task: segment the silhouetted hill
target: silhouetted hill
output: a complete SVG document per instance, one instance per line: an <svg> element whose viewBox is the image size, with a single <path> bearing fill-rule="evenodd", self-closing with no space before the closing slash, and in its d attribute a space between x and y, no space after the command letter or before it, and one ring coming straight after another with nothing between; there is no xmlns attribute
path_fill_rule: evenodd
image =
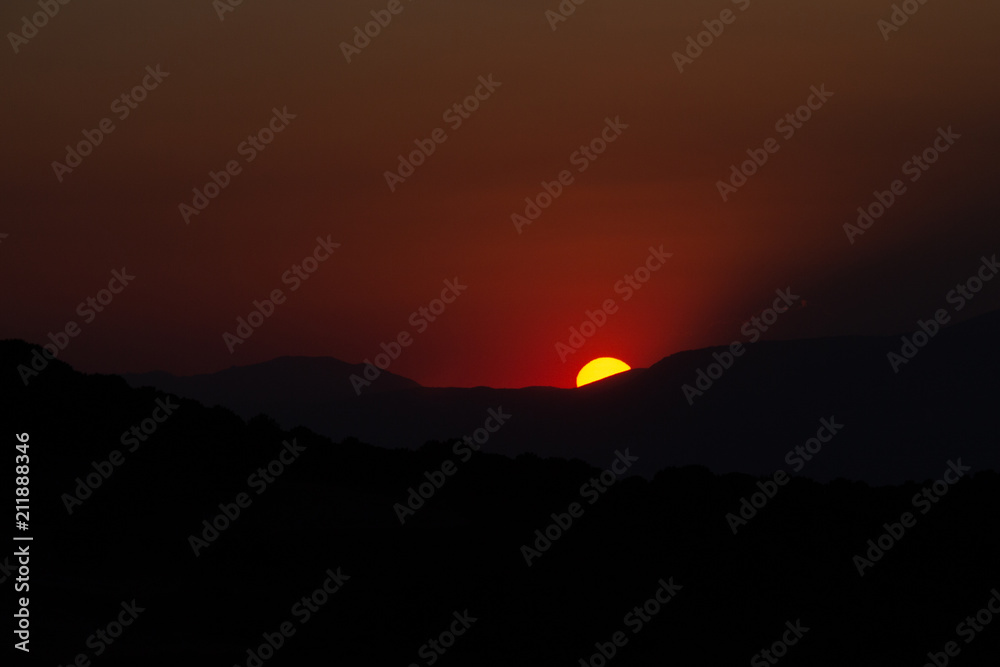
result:
<svg viewBox="0 0 1000 667"><path fill-rule="evenodd" d="M981 468L1000 469L1000 458L992 417L1000 398L995 379L1000 373L1000 314L992 313L941 331L895 373L886 356L901 349L900 337L851 337L753 343L700 395L684 396L683 385L698 389L698 370L708 373L728 348L713 348L677 353L645 369L637 369L577 390L536 387L521 389L407 387L401 379L383 376L357 396L346 379L308 369L313 365L342 363L331 360L296 359L282 386L295 387L295 374L335 379L331 387L318 380L315 393L297 390L293 398L275 389L267 363L223 372L239 375L238 389L228 392L215 376L190 378L130 377L132 385L145 384L228 407L243 416L267 413L285 427L303 425L336 440L352 437L386 447L415 447L424 442L468 435L484 424L487 409L500 406L513 416L503 428L503 439L489 444L490 450L511 455L528 452L544 456L577 457L599 466L617 446L628 445L643 453L639 471L649 476L665 466L702 465L716 472L771 473L787 466L786 453L815 435L824 417L845 425L833 442L800 471L817 481L844 477L879 484L931 477L949 457L962 456Z"/></svg>
<svg viewBox="0 0 1000 667"><path fill-rule="evenodd" d="M232 409L242 416L252 416L260 413L280 414L298 405L343 400L355 396L349 380L352 374L364 374L364 364L351 364L329 357L300 357L286 356L257 364L239 367L235 366L215 373L190 376L176 376L161 372L138 374L126 374L122 376L133 386L152 386L164 391L197 400L207 405L221 405ZM421 387L417 382L384 371L375 383L366 390L374 394Z"/></svg>
<svg viewBox="0 0 1000 667"><path fill-rule="evenodd" d="M462 636L444 642L440 665L585 665L620 632L625 641L607 665L743 665L787 635L787 624L808 628L781 663L817 666L922 665L951 640L961 649L955 665L992 667L1000 650L997 619L966 643L958 625L985 608L998 584L1000 477L975 465L952 484L940 482L925 514L915 502L925 483L879 488L842 480L823 485L799 477L780 487L743 474L712 475L705 467L666 468L647 478L601 471L624 459L611 453L597 468L578 461L479 453L457 456L454 442L429 442L414 450L389 450L352 441L336 443L303 427L286 432L266 417L244 421L228 410L129 386L120 377L80 374L57 360L24 386L14 369L36 348L19 341L2 341L0 390L11 458L15 433L30 433L32 658L39 664L71 664L81 652L96 665L250 664L247 657L287 622L294 632L263 665L314 665L318 656L339 664L430 665L434 642L464 613L476 619ZM579 392L537 389L524 394L569 412L607 403L611 382ZM856 560L906 513L916 520L859 574ZM144 611L108 645L95 640L133 599ZM301 600L323 586L330 573L342 575L342 589L316 596L308 616ZM785 373L830 341L802 343L781 368ZM422 484L428 498L401 524L397 509ZM614 382L656 387L661 365ZM734 535L728 516L752 500L759 506ZM606 447L642 459L650 455L616 436ZM509 445L514 432L504 425L483 450ZM231 512L241 492L250 499L235 518L223 519L221 505ZM277 473L284 441L301 449ZM146 424L145 440L129 452L128 434ZM2 578L10 586L16 574L16 558L6 558ZM564 524L573 502L581 508L566 529L553 526L555 513ZM80 503L66 500L91 481L94 487ZM765 365L779 345L753 350ZM493 399L489 390L466 390L474 398ZM697 355L689 354L663 362L690 364ZM746 447L763 444L763 435L747 435ZM933 479L942 478L949 465L941 460ZM274 474L262 489L260 468ZM860 340L851 357L873 342ZM203 522L220 525L214 538ZM535 531L550 532L550 545ZM192 547L192 534L207 540Z"/></svg>

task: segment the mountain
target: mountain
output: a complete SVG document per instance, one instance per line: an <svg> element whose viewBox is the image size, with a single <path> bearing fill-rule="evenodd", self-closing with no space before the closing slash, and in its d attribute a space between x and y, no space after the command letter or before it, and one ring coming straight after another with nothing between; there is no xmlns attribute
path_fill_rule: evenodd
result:
<svg viewBox="0 0 1000 667"><path fill-rule="evenodd" d="M283 414L301 404L327 403L348 400L356 394L350 382L351 375L363 376L366 367L362 364L351 364L329 357L300 357L284 356L262 363L241 367L235 366L217 373L189 376L176 376L163 372L122 375L133 386L153 386L163 391L196 400L208 406L221 405L229 408L244 416L252 416L260 413ZM378 380L365 390L374 394L421 387L416 382L383 370Z"/></svg>
<svg viewBox="0 0 1000 667"><path fill-rule="evenodd" d="M337 441L352 438L389 448L415 448L428 441L462 438L483 427L491 408L511 416L483 448L512 456L526 452L545 457L579 458L593 465L605 466L617 448L628 447L641 458L635 471L648 476L667 466L702 465L717 473L739 472L760 475L783 469L822 481L840 477L882 484L934 477L956 456L980 469L1000 469L992 417L1000 395L994 379L1000 375L1000 311L937 331L911 358L890 364L889 353L901 354L902 337L843 337L748 344L736 358L723 347L677 353L645 369L636 369L578 389L532 387L520 389L466 388L429 388L386 373L356 396L348 377L364 368L331 359L285 358L208 375L180 378L162 374L125 376L132 386L146 385L230 409L246 418L264 412L286 428L302 425ZM832 441L809 459L792 451L818 435L824 420L841 426Z"/></svg>
<svg viewBox="0 0 1000 667"><path fill-rule="evenodd" d="M15 368L39 349L22 341L0 341L0 399L13 471L16 434L26 434L31 518L30 542L14 542L0 558L0 579L30 599L31 664L174 665L180 662L251 667L314 664L319 654L344 664L534 666L597 664L638 667L670 661L686 665L766 664L763 650L812 667L943 664L946 642L957 643L961 666L996 665L1000 636L984 619L996 593L1000 543L994 522L1000 511L1000 475L976 468L945 481L876 488L841 480L822 485L798 476L783 485L741 474L714 475L702 467L669 467L647 478L574 460L476 453L458 462L449 443L426 443L416 450L390 450L352 441L336 442L301 427L283 431L269 418L242 419L229 410L128 385L121 377L80 373L56 358L25 386ZM701 352L677 355L655 366L579 392L539 389L516 392L523 410L536 402L578 417L586 408L614 411L616 389L646 394L695 367ZM773 365L778 381L820 350L847 350L850 360L876 344L864 340L765 345L747 352L745 383L754 364ZM401 390L384 396L418 396L455 406L454 391ZM735 376L702 397L729 404L728 392L746 396ZM456 394L471 405L507 395L479 389ZM848 424L819 456L833 454L857 422ZM495 436L499 444L522 416L515 410ZM763 433L745 433L743 448L767 446ZM13 498L14 475L7 475L5 494ZM615 437L607 451L631 446ZM979 634L965 619L980 616Z"/></svg>

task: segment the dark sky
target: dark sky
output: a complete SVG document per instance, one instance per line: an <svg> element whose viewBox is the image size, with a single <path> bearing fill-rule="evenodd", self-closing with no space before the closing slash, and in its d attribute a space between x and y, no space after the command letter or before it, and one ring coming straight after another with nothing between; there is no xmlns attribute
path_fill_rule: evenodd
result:
<svg viewBox="0 0 1000 667"><path fill-rule="evenodd" d="M878 24L893 12L890 2L695 0L660 2L589 0L553 30L545 14L557 1L401 0L402 11L348 63L341 47L386 1L245 0L221 21L211 1L67 3L14 52L9 33L0 62L4 91L1 336L41 342L74 319L82 329L59 356L85 371L202 373L287 355L331 356L358 363L405 330L414 338L389 369L427 385L570 386L583 363L605 354L645 367L674 352L741 340L741 323L771 305L776 288L789 288L806 303L781 317L765 339L904 332L946 304L946 294L1000 248L997 221L1000 7L987 0L928 2L885 40ZM222 337L276 288L288 299L232 354ZM583 347L563 363L554 347L608 298L619 308ZM897 178L906 192L852 245L843 227ZM439 127L447 139L391 192L384 174ZM573 182L520 234L511 218L565 169ZM724 202L716 184L772 137L778 150ZM233 159L241 170L202 212L186 221L178 209ZM627 302L614 285L660 246L673 256ZM76 309L124 267L137 277L90 323ZM281 275L312 252L319 236L341 245L295 292ZM115 127L76 168L57 179L53 165L107 117ZM673 55L728 8L732 23L679 72ZM933 144L941 127L961 136L914 183L903 164ZM411 317L455 278L469 287L422 331ZM491 76L499 84L458 127L442 115ZM775 123L809 101L813 85L833 93L791 135ZM271 121L275 108L296 116L258 153L239 146ZM149 78L146 66L168 73L123 120L121 96ZM574 152L600 136L608 118L627 125L593 162ZM18 31L37 3L15 0L0 9L4 32ZM988 284L958 319L1000 307L1000 284Z"/></svg>

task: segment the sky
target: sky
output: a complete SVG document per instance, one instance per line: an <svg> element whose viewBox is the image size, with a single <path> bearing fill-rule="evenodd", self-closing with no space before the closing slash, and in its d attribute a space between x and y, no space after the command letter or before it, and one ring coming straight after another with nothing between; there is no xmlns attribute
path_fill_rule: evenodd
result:
<svg viewBox="0 0 1000 667"><path fill-rule="evenodd" d="M888 1L685 0L667 3L590 0L561 16L556 0L383 0L305 1L70 2L27 29L40 4L15 0L0 9L7 44L0 65L5 88L0 235L0 337L43 343L74 322L79 328L58 356L84 372L206 373L286 355L331 356L357 364L406 339L387 369L428 386L572 386L579 368L594 357L613 356L642 368L676 352L744 340L743 323L771 306L777 290L789 290L797 303L762 334L764 339L904 333L946 305L946 295L1000 249L997 223L1000 7L986 0L905 4L914 14L896 13ZM1000 284L987 284L954 321L1000 308ZM610 300L611 305L572 354L557 347ZM238 333L238 323L278 289L282 296L258 326ZM893 203L861 233L844 229L877 199ZM212 175L226 186L199 200ZM910 162L930 147L933 164ZM399 166L421 144L413 169ZM112 297L98 312L85 300Z"/></svg>

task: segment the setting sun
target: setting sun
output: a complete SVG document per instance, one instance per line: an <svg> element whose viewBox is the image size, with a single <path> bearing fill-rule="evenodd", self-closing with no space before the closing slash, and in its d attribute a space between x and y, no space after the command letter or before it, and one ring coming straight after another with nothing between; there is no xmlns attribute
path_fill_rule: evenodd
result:
<svg viewBox="0 0 1000 667"><path fill-rule="evenodd" d="M603 357L592 360L588 363L579 371L576 381L578 387L588 384L625 371L630 370L630 366L624 362L615 358L607 357Z"/></svg>

